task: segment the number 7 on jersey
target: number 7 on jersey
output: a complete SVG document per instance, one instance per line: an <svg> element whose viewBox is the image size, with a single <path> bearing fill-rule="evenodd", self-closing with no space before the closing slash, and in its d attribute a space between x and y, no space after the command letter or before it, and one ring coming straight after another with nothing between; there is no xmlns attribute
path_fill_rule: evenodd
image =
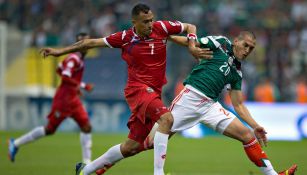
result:
<svg viewBox="0 0 307 175"><path fill-rule="evenodd" d="M150 43L149 45L151 48L151 55L155 54L154 53L154 43Z"/></svg>

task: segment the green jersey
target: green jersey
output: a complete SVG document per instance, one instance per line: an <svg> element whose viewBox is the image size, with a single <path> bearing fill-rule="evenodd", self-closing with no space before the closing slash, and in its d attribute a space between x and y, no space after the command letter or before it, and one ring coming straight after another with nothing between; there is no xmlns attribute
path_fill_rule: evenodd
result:
<svg viewBox="0 0 307 175"><path fill-rule="evenodd" d="M226 37L222 36L206 36L208 37L203 37L198 40L202 48L210 48L213 52L213 58L209 59L202 59L198 65L194 67L192 71L189 75L184 82L184 85L190 85L198 90L207 96L216 101L218 100L219 95L226 85L230 85L231 89L237 90L241 90L242 78L242 74L240 70L241 63L234 57L233 53L232 44Z"/></svg>

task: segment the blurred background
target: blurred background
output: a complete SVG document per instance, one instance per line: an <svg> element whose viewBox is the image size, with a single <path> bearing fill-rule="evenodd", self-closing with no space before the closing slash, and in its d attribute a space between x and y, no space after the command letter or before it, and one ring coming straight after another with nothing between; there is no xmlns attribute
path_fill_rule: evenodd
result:
<svg viewBox="0 0 307 175"><path fill-rule="evenodd" d="M155 14L156 19L171 20L177 20L194 24L198 27L198 36L215 35L224 35L231 39L241 30L252 30L257 36L257 45L255 50L243 64L244 85L243 89L248 106L256 119L274 133L291 134L291 138L295 140L306 137L307 92L307 2L303 0L249 0L223 0L219 1L211 0L150 0L146 1L124 0L76 0L72 1L50 0L0 0L0 37L1 42L0 101L0 130L19 130L28 129L45 121L45 116L49 111L52 98L55 89L59 83L59 78L55 72L57 65L63 58L57 59L49 58L43 60L39 54L39 48L47 46L56 47L62 47L74 43L76 33L81 32L88 32L93 37L105 37L117 31L131 28L130 11L137 2L145 2L151 7ZM86 69L84 80L95 84L95 90L90 94L85 94L84 99L96 131L109 132L127 131L125 124L130 114L123 97L123 90L127 76L125 63L120 57L120 50L114 49L92 49L88 55L86 62ZM168 84L164 88L163 99L168 106L182 87L182 81L196 63L186 49L169 42L167 57L168 62L167 69ZM77 127L69 121L62 126L62 130L73 130ZM221 101L227 105L231 104L225 91L221 96ZM283 128L276 128L281 123Z"/></svg>

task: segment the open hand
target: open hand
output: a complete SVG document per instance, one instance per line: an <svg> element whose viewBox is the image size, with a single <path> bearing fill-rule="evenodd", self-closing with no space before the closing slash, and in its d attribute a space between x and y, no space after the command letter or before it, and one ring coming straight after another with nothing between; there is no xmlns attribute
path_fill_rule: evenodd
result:
<svg viewBox="0 0 307 175"><path fill-rule="evenodd" d="M93 90L94 86L94 84L88 83L87 83L84 89L88 92L91 92Z"/></svg>
<svg viewBox="0 0 307 175"><path fill-rule="evenodd" d="M197 59L211 59L212 57L213 52L208 48L190 47L192 48L189 48L190 53Z"/></svg>
<svg viewBox="0 0 307 175"><path fill-rule="evenodd" d="M263 127L259 126L254 129L254 133L259 142L262 147L265 146L267 146L267 142L268 142L266 135L267 133Z"/></svg>
<svg viewBox="0 0 307 175"><path fill-rule="evenodd" d="M44 57L42 58L47 58L45 57L52 55L50 56L54 56L57 57L61 55L61 53L59 49L49 48L43 48L40 50L40 54Z"/></svg>

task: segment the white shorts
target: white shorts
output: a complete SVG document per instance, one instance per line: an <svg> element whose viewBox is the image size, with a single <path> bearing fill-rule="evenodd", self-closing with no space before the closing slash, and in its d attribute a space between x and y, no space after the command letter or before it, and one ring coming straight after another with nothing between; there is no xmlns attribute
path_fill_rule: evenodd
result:
<svg viewBox="0 0 307 175"><path fill-rule="evenodd" d="M222 134L235 117L235 115L224 108L222 106L219 102L216 102L211 99L207 97L196 89L189 85L186 85L179 95L173 100L170 110L173 116L174 120L173 125L171 129L172 132L179 132L185 130L194 126L199 123L202 123L216 131Z"/></svg>

